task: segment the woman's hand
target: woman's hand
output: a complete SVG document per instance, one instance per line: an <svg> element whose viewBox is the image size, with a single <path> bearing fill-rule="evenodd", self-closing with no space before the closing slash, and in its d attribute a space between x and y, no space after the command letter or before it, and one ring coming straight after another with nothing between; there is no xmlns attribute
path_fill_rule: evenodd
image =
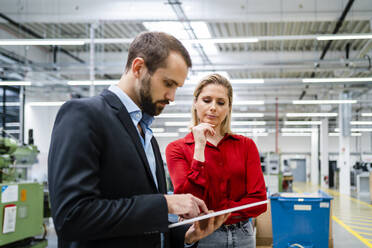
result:
<svg viewBox="0 0 372 248"><path fill-rule="evenodd" d="M202 147L203 147L206 145L207 137L208 135L213 136L216 134L215 130L213 129L214 125L207 123L201 123L198 125L193 127L192 129L193 137L194 135L195 145Z"/></svg>
<svg viewBox="0 0 372 248"><path fill-rule="evenodd" d="M205 147L207 140L207 136L214 136L216 133L214 129L213 130L214 125L207 123L200 123L200 124L192 128L192 132L194 137L195 144L194 153L194 159L203 162L205 161L204 152Z"/></svg>

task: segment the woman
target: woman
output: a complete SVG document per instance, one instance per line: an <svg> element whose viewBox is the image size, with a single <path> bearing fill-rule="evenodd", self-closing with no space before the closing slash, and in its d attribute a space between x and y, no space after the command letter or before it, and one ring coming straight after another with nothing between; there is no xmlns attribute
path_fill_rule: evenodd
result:
<svg viewBox="0 0 372 248"><path fill-rule="evenodd" d="M194 91L194 100L192 110L192 125L191 132L183 138L170 143L166 149L166 157L169 171L176 193L190 193L204 200L209 209L216 211L261 201L266 200L266 193L264 179L261 169L258 151L253 141L245 136L232 134L230 127L231 123L232 99L232 87L229 81L219 74L212 74L201 81ZM253 228L250 218L255 217L267 210L265 204L232 213L228 220L217 230L212 234L199 242L198 247L227 247L228 243L231 247L255 247L255 238L253 232Z"/></svg>

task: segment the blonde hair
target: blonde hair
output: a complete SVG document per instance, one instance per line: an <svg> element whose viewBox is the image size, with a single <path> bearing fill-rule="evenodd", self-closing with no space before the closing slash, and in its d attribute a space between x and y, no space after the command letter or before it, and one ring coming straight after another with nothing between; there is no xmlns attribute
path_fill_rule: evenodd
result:
<svg viewBox="0 0 372 248"><path fill-rule="evenodd" d="M228 80L228 79L224 77L219 74L211 74L201 80L197 86L194 91L194 100L191 111L192 118L190 128L191 128L199 124L199 119L198 119L196 110L194 105L198 99L198 98L204 87L210 84L214 84L223 86L227 89L227 93L229 108L229 110L226 117L222 122L220 127L220 131L223 136L227 133L232 133L231 128L231 114L232 110L233 90L231 84Z"/></svg>

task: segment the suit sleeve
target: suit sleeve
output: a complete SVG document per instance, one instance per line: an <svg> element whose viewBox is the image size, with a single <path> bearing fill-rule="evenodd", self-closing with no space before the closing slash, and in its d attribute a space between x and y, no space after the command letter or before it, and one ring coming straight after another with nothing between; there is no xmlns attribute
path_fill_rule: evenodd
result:
<svg viewBox="0 0 372 248"><path fill-rule="evenodd" d="M130 198L109 199L103 198L99 189L100 179L100 154L104 148L104 138L99 123L104 123L100 114L92 110L91 102L71 101L63 105L57 115L52 135L48 161L48 173L51 207L56 230L59 236L66 241L103 239L124 236L130 236L152 234L168 231L168 211L166 201L163 195L159 194L138 195Z"/></svg>
<svg viewBox="0 0 372 248"><path fill-rule="evenodd" d="M258 151L256 146L254 142L250 139L246 139L244 143L247 152L246 167L246 194L238 201L227 200L227 208L231 208L236 207L243 205L266 200L267 199L266 192L266 188L261 167L260 159ZM232 213L230 218L234 218L241 217L242 219L246 219L250 217L255 217L265 212L267 208L266 204L253 207L243 210Z"/></svg>
<svg viewBox="0 0 372 248"><path fill-rule="evenodd" d="M205 163L192 159L190 164L187 160L184 153L182 145L177 143L177 141L168 145L166 149L166 156L167 164L169 172L172 182L174 186L174 193L192 193L195 197L203 198L204 193L206 190L208 183L207 176L205 170Z"/></svg>

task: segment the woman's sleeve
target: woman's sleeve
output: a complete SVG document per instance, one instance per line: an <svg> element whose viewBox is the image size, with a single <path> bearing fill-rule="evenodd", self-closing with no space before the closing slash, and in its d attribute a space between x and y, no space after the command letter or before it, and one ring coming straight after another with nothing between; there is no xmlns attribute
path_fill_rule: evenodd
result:
<svg viewBox="0 0 372 248"><path fill-rule="evenodd" d="M257 148L255 144L251 139L247 139L245 143L245 149L247 153L246 170L246 194L238 201L228 200L228 208L231 208L239 206L256 202L263 201L267 199L266 192L266 188L261 166L259 154ZM238 218L239 216L243 219L250 217L255 217L266 211L267 207L266 204L253 207L236 212L234 212L230 218Z"/></svg>
<svg viewBox="0 0 372 248"><path fill-rule="evenodd" d="M190 193L197 197L202 198L207 187L207 179L205 171L205 162L201 162L194 159L191 160L191 164L186 158L186 155L182 146L182 144L178 144L177 141L169 144L166 149L166 156L167 164L169 172L174 188L174 193Z"/></svg>

